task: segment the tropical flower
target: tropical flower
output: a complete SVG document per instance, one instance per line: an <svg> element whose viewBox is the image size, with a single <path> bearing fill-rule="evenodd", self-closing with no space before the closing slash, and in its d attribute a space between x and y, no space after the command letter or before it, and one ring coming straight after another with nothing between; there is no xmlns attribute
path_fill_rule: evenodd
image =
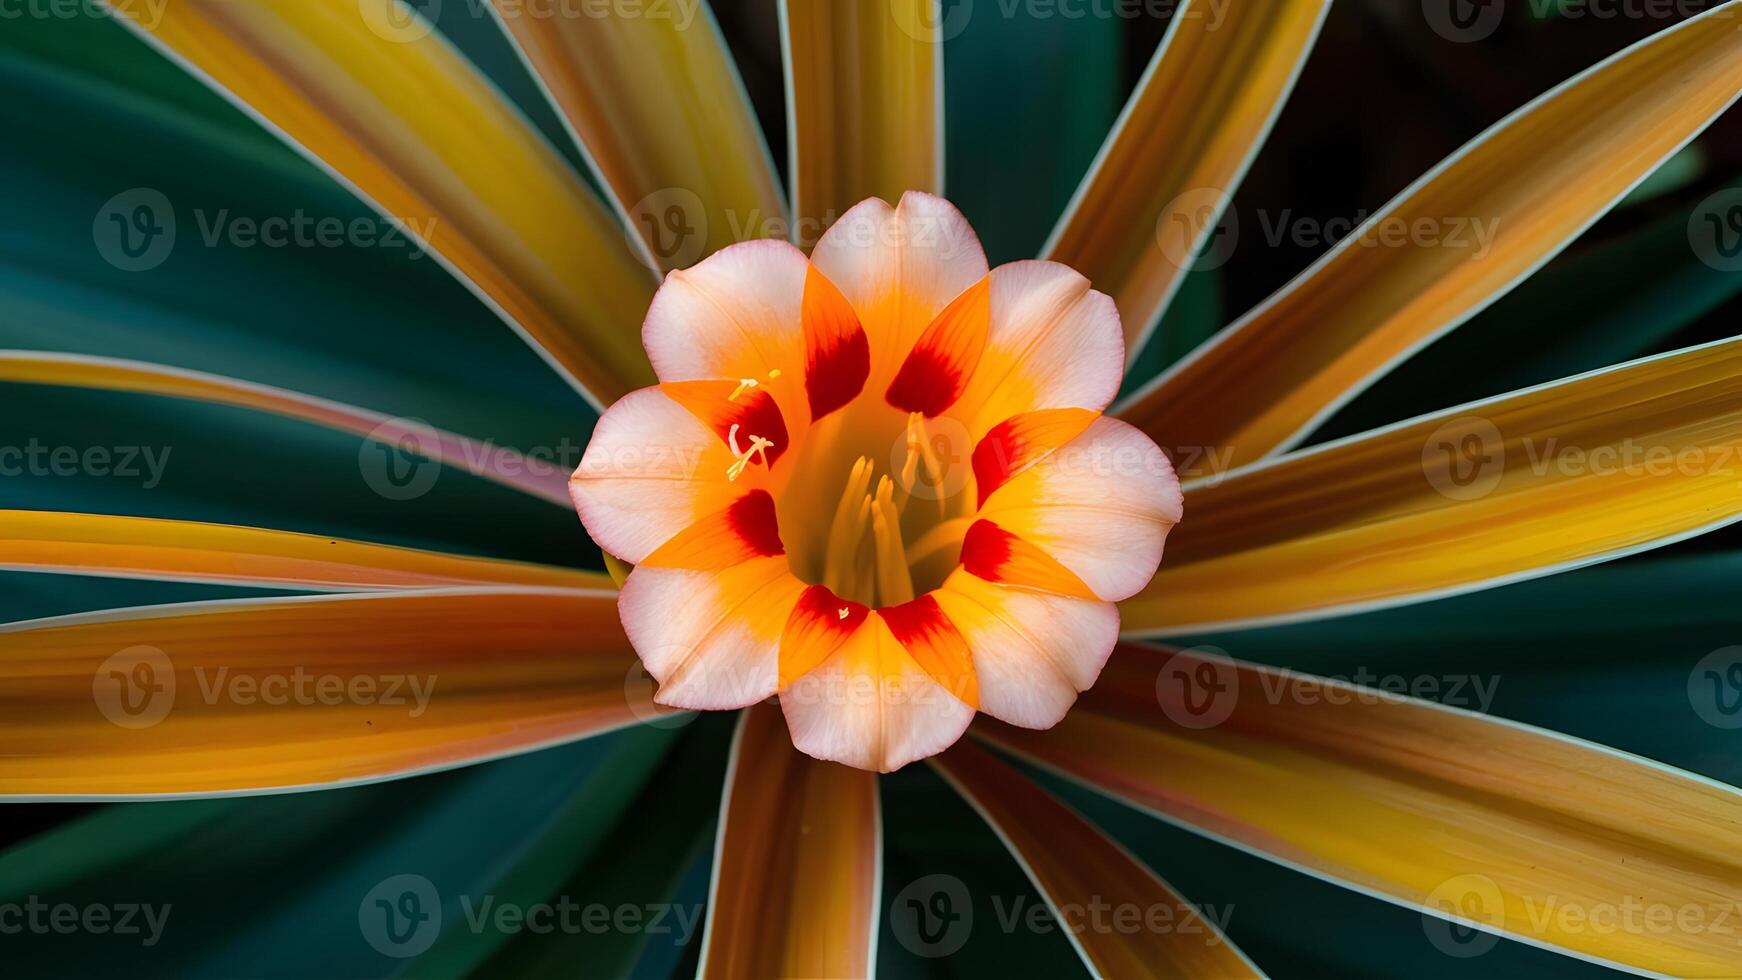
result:
<svg viewBox="0 0 1742 980"><path fill-rule="evenodd" d="M1067 951L1095 974L1248 975L1318 936L1265 942L1267 921L1219 926L1202 899L1238 868L1195 874L1175 827L1422 914L1430 943L1461 956L1496 934L1640 973L1735 976L1742 798L1734 787L1587 741L1375 686L1146 641L1312 621L1328 633L1265 631L1246 648L1361 639L1336 620L1378 608L1412 655L1460 644L1507 601L1529 606L1590 647L1598 618L1635 603L1703 617L1733 598L1664 561L1651 581L1571 575L1566 586L1518 583L1686 539L1741 517L1742 340L1721 340L1581 373L1308 446L1324 422L1392 368L1517 287L1687 144L1742 93L1742 35L1729 2L1621 51L1503 119L1408 188L1277 293L1115 403L1123 369L1150 347L1195 258L1226 242L1220 216L1295 84L1327 5L1286 0L1182 8L1039 258L993 268L942 188L942 41L961 26L930 0L780 4L789 126L786 196L712 17L554 16L496 3L484 39L392 0L169 0L114 8L159 60L105 23L9 20L0 67L53 97L9 100L20 160L78 146L31 204L54 204L121 131L161 151L155 179L193 196L188 146L369 223L361 200L439 267L283 253L298 301L261 304L218 263L189 291L152 278L173 243L170 195L152 185L114 195L78 233L111 267L78 279L47 221L27 229L44 296L7 325L0 380L32 430L117 425L209 447L181 486L205 511L9 479L0 554L29 610L0 628L0 791L18 801L125 801L0 852L0 903L159 892L204 927L165 932L161 973L231 976L263 972L365 976L416 965L434 973L673 972L643 937L471 927L477 895L523 903L590 895L675 906L691 884L709 899L695 954L709 976L862 976L903 955L948 955L973 894L954 874L978 835L1009 849L994 864L1053 910L1182 910L1197 928L1074 928ZM294 337L370 341L369 323L402 316L425 291L430 339L381 351L391 368L338 377ZM513 370L524 351L440 327L458 284L530 346L567 388ZM486 430L584 425L584 401L603 412L576 469L496 445ZM357 519L295 462L337 432L374 505ZM493 557L492 536L555 511L564 521L536 562ZM1693 673L1724 724L1740 667L1721 650ZM678 708L741 707L734 734L655 707L640 662ZM57 948L42 930L43 964L94 970L103 950ZM1490 221L1479 238L1385 234L1456 220ZM477 63L491 60L536 80L507 93ZM43 572L81 576L94 601L39 584ZM427 543L367 527L416 513ZM1042 965L1046 948L1002 934L1023 969ZM68 135L46 118L62 108L103 120ZM270 343L230 348L235 310ZM593 571L573 507L617 574ZM1279 918L1310 921L1330 899L1316 891ZM54 476L65 453L10 446ZM165 312L191 292L210 304L189 321ZM175 82L185 70L243 115ZM404 399L427 406L442 427L400 416ZM313 922L345 929L345 941L309 942ZM170 427L166 403L210 412ZM382 302L389 268L415 285ZM119 399L79 413L72 393ZM393 787L351 787L454 769Z"/></svg>
<svg viewBox="0 0 1742 980"><path fill-rule="evenodd" d="M650 307L643 338L663 384L629 394L606 412L570 485L583 522L606 551L637 566L622 585L623 626L669 706L699 709L746 708L778 693L797 748L819 758L885 772L945 749L964 733L977 708L1012 724L1049 729L1096 679L1117 638L1117 601L1137 593L1155 572L1167 531L1181 517L1179 487L1167 459L1142 432L1098 413L1117 394L1125 353L1118 312L1085 278L1054 262L1016 262L991 271L966 219L942 199L910 192L896 209L875 198L851 209L818 241L811 260L786 242L731 245L691 269L671 272Z"/></svg>

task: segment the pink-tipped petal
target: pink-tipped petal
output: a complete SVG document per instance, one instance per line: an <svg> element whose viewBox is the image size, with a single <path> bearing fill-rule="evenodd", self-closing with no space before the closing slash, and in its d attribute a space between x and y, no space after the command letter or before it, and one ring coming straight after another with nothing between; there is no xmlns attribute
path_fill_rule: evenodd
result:
<svg viewBox="0 0 1742 980"><path fill-rule="evenodd" d="M983 356L953 415L962 419L976 439L999 423L1019 413L1060 408L1104 409L1116 395L1123 376L1125 348L1119 312L1111 298L1090 288L1088 279L1062 264L1040 261L1023 261L1004 264L991 272L990 325Z"/></svg>
<svg viewBox="0 0 1742 980"><path fill-rule="evenodd" d="M924 192L908 191L895 209L873 197L849 209L823 236L812 252L812 262L840 289L854 307L870 339L873 386L880 391L926 327L949 302L989 273L984 251L966 218L948 201Z"/></svg>
<svg viewBox="0 0 1742 980"><path fill-rule="evenodd" d="M960 570L932 595L966 640L978 680L981 710L1007 723L1034 729L1050 728L1064 717L1081 691L1093 686L1117 641L1120 614L1113 603L1043 593L989 583Z"/></svg>
<svg viewBox="0 0 1742 980"><path fill-rule="evenodd" d="M871 615L835 655L781 692L780 701L795 746L812 757L885 773L942 751L962 736L976 711L949 692L920 667L892 634L880 616Z"/></svg>
<svg viewBox="0 0 1742 980"><path fill-rule="evenodd" d="M629 576L620 595L619 608L625 631L646 669L660 684L655 701L673 707L698 710L738 709L773 696L777 686L779 641L787 620L804 587L791 573L783 556L753 559L724 570L700 571L639 566Z"/></svg>
<svg viewBox="0 0 1742 980"><path fill-rule="evenodd" d="M570 492L583 523L592 539L609 553L630 563L639 563L660 546L702 518L726 508L749 487L731 483L726 476L735 459L725 444L708 426L656 386L627 394L602 415L580 464L570 480Z"/></svg>
<svg viewBox="0 0 1742 980"><path fill-rule="evenodd" d="M1182 518L1183 499L1174 470L1164 454L1144 433L1125 423L1105 416L1097 418L1084 432L1012 478L989 496L979 515L1045 552L1078 576L1103 600L1116 601L1132 596L1149 582L1159 565L1167 532Z"/></svg>
<svg viewBox="0 0 1742 980"><path fill-rule="evenodd" d="M654 297L645 318L641 339L657 375L662 382L750 378L773 393L788 421L808 418L804 385L806 351L802 320L803 298L809 265L803 253L786 241L758 240L728 246L689 269L670 272Z"/></svg>

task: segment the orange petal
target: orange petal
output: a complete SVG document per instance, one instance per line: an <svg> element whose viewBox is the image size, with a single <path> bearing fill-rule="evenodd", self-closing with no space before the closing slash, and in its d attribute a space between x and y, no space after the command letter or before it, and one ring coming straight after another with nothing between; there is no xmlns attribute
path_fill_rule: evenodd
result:
<svg viewBox="0 0 1742 980"><path fill-rule="evenodd" d="M619 607L623 626L648 672L659 682L657 702L674 707L703 710L739 708L772 697L778 685L778 648L785 625L805 586L791 574L785 556L753 558L722 569L705 571L638 565L623 585Z"/></svg>
<svg viewBox="0 0 1742 980"><path fill-rule="evenodd" d="M977 507L982 507L992 493L1039 460L1077 437L1098 417L1098 413L1082 409L1064 408L1037 411L1015 415L993 427L976 445L972 460L978 495Z"/></svg>
<svg viewBox="0 0 1742 980"><path fill-rule="evenodd" d="M115 6L123 22L217 89L384 214L397 219L489 307L520 333L575 386L601 407L650 378L633 329L654 284L619 222L517 109L423 17L397 0L368 0L360 4L230 2L226 0L179 0L148 8L126 3Z"/></svg>
<svg viewBox="0 0 1742 980"><path fill-rule="evenodd" d="M971 656L981 710L1001 720L1023 727L1045 729L1057 723L1073 705L1079 692L1092 686L1117 641L1120 617L1114 604L1093 599L1085 600L987 582L959 569L931 594L962 636Z"/></svg>
<svg viewBox="0 0 1742 980"><path fill-rule="evenodd" d="M757 489L749 492L721 512L703 518L694 525L670 539L640 563L640 567L661 567L700 570L718 570L756 558L784 555L773 498L766 490Z"/></svg>
<svg viewBox="0 0 1742 980"><path fill-rule="evenodd" d="M1742 37L1735 8L1727 4L1682 21L1584 72L1510 115L1448 158L1329 251L1307 271L1128 401L1118 412L1172 447L1209 447L1206 463L1222 469L1296 446L1316 425L1399 361L1486 307L1555 255L1742 94Z"/></svg>
<svg viewBox="0 0 1742 980"><path fill-rule="evenodd" d="M841 599L824 586L814 585L805 589L792 611L780 640L779 651L779 687L783 690L800 677L810 672L840 649L864 623L869 613L868 607Z"/></svg>
<svg viewBox="0 0 1742 980"><path fill-rule="evenodd" d="M964 537L961 554L962 569L990 582L1038 589L1062 595L1088 599L1098 598L1078 576L1038 547L986 520L976 520Z"/></svg>
<svg viewBox="0 0 1742 980"><path fill-rule="evenodd" d="M1260 977L1264 976L1227 938L1217 925L1125 849L1076 812L991 753L965 741L931 761L1002 839L1065 930L1087 969L1097 977ZM1122 928L1123 910L1143 910L1144 927ZM1147 926L1159 912L1167 912L1166 929Z"/></svg>
<svg viewBox="0 0 1742 980"><path fill-rule="evenodd" d="M978 687L973 664L966 642L959 631L932 595L928 594L902 604L881 608L877 612L897 642L903 646L916 663L946 690L971 707L979 707Z"/></svg>
<svg viewBox="0 0 1742 980"><path fill-rule="evenodd" d="M933 678L893 636L883 616L870 616L833 656L780 692L780 701L795 747L812 757L875 771L893 771L908 763L935 754L957 741L972 719L975 711Z"/></svg>
<svg viewBox="0 0 1742 980"><path fill-rule="evenodd" d="M915 343L889 387L886 396L889 403L898 409L934 417L952 405L966 389L984 350L989 326L989 277L968 288L937 315Z"/></svg>
<svg viewBox="0 0 1742 980"><path fill-rule="evenodd" d="M635 661L617 626L614 597L567 592L494 588L233 600L125 609L0 625L0 795L39 799L191 795L333 787L439 770L545 747L635 723L655 709L626 685Z"/></svg>
<svg viewBox="0 0 1742 980"><path fill-rule="evenodd" d="M728 476L737 460L716 433L657 386L633 392L617 402L601 417L569 485L574 504L589 534L604 550L631 564L641 562L662 545L707 516L721 512L753 486L761 467L746 468L742 486Z"/></svg>
<svg viewBox="0 0 1742 980"><path fill-rule="evenodd" d="M1078 407L1098 412L1111 403L1123 379L1125 349L1118 312L1109 297L1090 288L1090 282L1074 270L1054 262L1020 261L999 266L990 273L989 324L984 353L951 415L965 422L972 439L1019 413Z"/></svg>
<svg viewBox="0 0 1742 980"><path fill-rule="evenodd" d="M1375 689L1187 652L1121 647L1098 684L1060 726L1045 734L991 726L976 733L1040 764L1187 828L1276 861L1424 913L1429 938L1451 954L1474 955L1495 942L1468 927L1497 932L1626 969L1679 976L1732 977L1737 963L1736 898L1742 887L1742 794L1737 789L1569 737ZM1457 916L1458 929L1437 921Z"/></svg>
<svg viewBox="0 0 1742 980"><path fill-rule="evenodd" d="M612 592L612 582L606 575L551 566L456 555L283 531L194 522L79 513L0 510L0 569L318 590L396 589L485 584L521 585Z"/></svg>
<svg viewBox="0 0 1742 980"><path fill-rule="evenodd" d="M1104 600L1122 600L1141 590L1156 572L1169 531L1183 516L1179 484L1164 454L1143 433L1121 421L1103 416L1095 418L1075 439L1044 456L994 491L979 511L980 516L1028 542L1062 564Z"/></svg>
<svg viewBox="0 0 1742 980"><path fill-rule="evenodd" d="M771 469L776 461L790 447L789 431L779 407L770 393L759 384L752 386L741 381L719 380L663 382L660 389L706 424L730 450L735 441L740 451L748 448L752 436L766 439L770 444L752 459L750 465Z"/></svg>
<svg viewBox="0 0 1742 980"><path fill-rule="evenodd" d="M922 332L952 300L989 274L984 251L968 222L950 202L927 193L904 192L896 209L877 198L862 201L833 223L813 250L811 259L817 269L839 288L854 309L869 339L873 391L886 386Z"/></svg>
<svg viewBox="0 0 1742 980"><path fill-rule="evenodd" d="M807 417L803 370L807 355L803 322L803 303L810 266L803 253L784 241L753 241L726 247L693 267L669 273L646 311L641 337L658 378L665 383L698 380L751 381L774 396L784 418L796 421Z"/></svg>
<svg viewBox="0 0 1742 980"><path fill-rule="evenodd" d="M773 708L764 705L745 711L732 744L700 958L702 976L754 980L772 977L870 977L878 935L881 871L881 822L876 778L867 773L814 761L794 751Z"/></svg>
<svg viewBox="0 0 1742 980"><path fill-rule="evenodd" d="M840 290L813 266L807 273L803 304L803 326L806 349L805 382L813 422L846 405L863 390L869 370L869 343L857 314Z"/></svg>

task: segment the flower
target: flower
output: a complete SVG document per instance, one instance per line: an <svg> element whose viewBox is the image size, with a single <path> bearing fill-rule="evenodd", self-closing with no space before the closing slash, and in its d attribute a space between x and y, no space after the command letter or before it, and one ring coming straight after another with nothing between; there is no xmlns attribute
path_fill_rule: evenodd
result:
<svg viewBox="0 0 1742 980"><path fill-rule="evenodd" d="M1095 680L1118 638L1117 606L1149 582L1182 504L1166 455L1135 427L1099 414L1120 387L1125 350L1117 309L1079 274L1056 262L1020 261L991 270L965 218L940 197L909 192L896 208L872 198L849 210L818 242L811 257L785 242L750 242L727 247L692 268L670 273L649 307L643 339L662 384L628 394L605 413L570 484L581 518L596 542L635 568L622 586L622 623L668 706L697 709L745 708L778 693L796 747L818 758L885 772L946 749L963 734L977 709L1015 725L1049 729Z"/></svg>
<svg viewBox="0 0 1742 980"><path fill-rule="evenodd" d="M1111 60L1047 20L1044 45L1007 46L1017 8L916 0L780 3L789 159L783 181L707 8L447 4L441 25L402 1L116 0L107 17L15 17L0 35L17 202L0 353L0 468L0 605L0 798L121 804L26 832L0 852L1 912L116 923L115 904L173 896L174 921L145 945L79 943L40 925L6 935L8 971L219 975L522 972L672 973L687 951L628 928L545 930L546 912L675 910L706 879L706 923L688 952L707 976L865 976L889 961L1002 952L1021 969L1224 976L1279 972L1444 972L1381 929L1342 949L1317 941L1386 901L1418 912L1429 950L1524 974L1497 935L1641 973L1734 976L1736 895L1742 894L1742 769L1711 743L1742 711L1742 652L1686 649L1737 628L1734 554L1636 555L1741 521L1742 337L1660 350L1737 292L1736 192L1714 192L1648 236L1597 237L1593 256L1561 253L1690 143L1742 93L1736 0L1667 26L1524 105L1441 162L1271 296L1193 348L1162 316L1238 238L1230 202L1314 48L1328 3L1175 4L1166 37L1073 194L1034 262L988 269L962 218L942 202L944 41L976 34L1050 97ZM1494 304L1546 263L1580 301L1513 305L1599 317L1603 357L1459 364L1433 341L1503 311ZM985 163L950 191L992 243L998 217L1052 213L1036 193L986 194L996 177L1079 167L1061 148L1090 111L1044 116L1022 103L1019 141L959 139ZM1508 682L1505 704L1464 701L1338 665L1368 655L1408 671L1430 656ZM1032 890L1056 913L1113 911L1070 932L987 930ZM1424 18L1447 44L1474 44L1523 8L1490 5L1474 17ZM1412 355L1428 366L1387 419L1361 393ZM434 260L298 243L355 229ZM643 661L673 705L751 704L730 722L655 709ZM584 458L550 466L550 443L581 430L603 411ZM952 59L954 77L1009 110L1015 92ZM95 432L137 450L133 457L76 451ZM1229 895L1258 907L1228 923L1203 903ZM1348 411L1361 431L1311 444ZM1120 347L1137 385L1117 402ZM1655 736L1700 725L1693 750ZM1214 639L1239 655L1157 641ZM1599 742L1701 767L1701 776ZM999 347L1031 327L1036 350Z"/></svg>

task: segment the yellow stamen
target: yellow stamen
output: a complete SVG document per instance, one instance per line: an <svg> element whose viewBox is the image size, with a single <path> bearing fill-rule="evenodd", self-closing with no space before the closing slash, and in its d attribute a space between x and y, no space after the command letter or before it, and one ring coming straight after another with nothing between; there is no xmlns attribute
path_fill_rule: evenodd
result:
<svg viewBox="0 0 1742 980"><path fill-rule="evenodd" d="M879 601L884 605L894 605L911 601L914 597L910 574L901 536L900 517L893 503L893 483L885 476L880 479L872 513L875 554L875 573Z"/></svg>
<svg viewBox="0 0 1742 980"><path fill-rule="evenodd" d="M756 388L759 384L758 381L752 378L740 378L738 385L728 397L728 401L735 402L739 395L748 389Z"/></svg>
<svg viewBox="0 0 1742 980"><path fill-rule="evenodd" d="M761 461L767 466L766 450L773 445L771 441L753 434L748 435L751 443L747 449L739 450L737 436L740 426L734 422L728 432L728 446L736 461L728 467L727 474L729 480L734 482L747 466L752 456L760 455Z"/></svg>

